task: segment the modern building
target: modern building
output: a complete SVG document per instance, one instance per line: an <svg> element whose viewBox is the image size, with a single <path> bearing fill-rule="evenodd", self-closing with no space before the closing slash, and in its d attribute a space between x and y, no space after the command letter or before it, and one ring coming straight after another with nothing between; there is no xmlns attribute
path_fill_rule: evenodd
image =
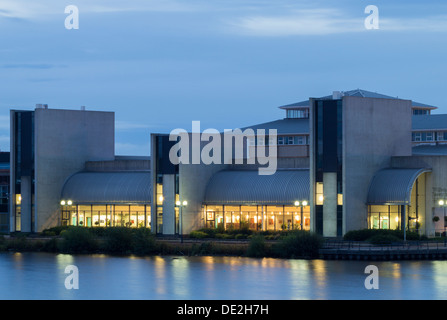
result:
<svg viewBox="0 0 447 320"><path fill-rule="evenodd" d="M79 110L66 110L50 109L45 105L38 105L34 111L28 111L10 110L11 147L11 172L10 231L39 232L46 228L61 224L61 192L67 178L73 174L84 169L86 161L113 160L115 156L114 151L114 113Z"/></svg>
<svg viewBox="0 0 447 320"><path fill-rule="evenodd" d="M439 203L447 203L447 137L447 116L433 114L434 106L358 89L310 99L280 107L285 113L285 118L244 127L227 141L242 141L242 147L225 145L227 132L216 132L204 136L195 132L173 137L165 133L151 133L151 154L146 157L119 157L114 154L114 114L110 112L50 109L44 105L32 111L11 110L11 180L10 231L37 232L54 225L150 227L153 233L170 236L184 234L203 227L233 229L245 227L255 230L282 230L301 229L314 231L328 237L339 237L351 230L369 228L414 230L429 236L444 231L445 208ZM183 139L189 143L187 148L178 148Z"/></svg>
<svg viewBox="0 0 447 320"><path fill-rule="evenodd" d="M9 232L9 200L10 178L10 152L0 152L0 234Z"/></svg>

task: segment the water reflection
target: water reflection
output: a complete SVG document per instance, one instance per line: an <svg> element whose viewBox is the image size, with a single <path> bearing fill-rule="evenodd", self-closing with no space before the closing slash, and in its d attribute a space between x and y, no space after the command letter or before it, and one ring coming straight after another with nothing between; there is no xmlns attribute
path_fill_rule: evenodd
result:
<svg viewBox="0 0 447 320"><path fill-rule="evenodd" d="M413 261L391 262L347 261L259 259L231 257L115 257L103 255L71 255L35 253L23 253L19 254L3 253L0 258L0 299L202 299L233 299L237 300L254 299L280 299L284 300L297 299L444 299L447 293L447 275L444 271L447 266L447 261ZM364 285L365 277L365 266L373 264L379 268L379 290L367 290ZM63 284L67 275L64 271L67 265L76 265L79 270L79 290L67 290Z"/></svg>

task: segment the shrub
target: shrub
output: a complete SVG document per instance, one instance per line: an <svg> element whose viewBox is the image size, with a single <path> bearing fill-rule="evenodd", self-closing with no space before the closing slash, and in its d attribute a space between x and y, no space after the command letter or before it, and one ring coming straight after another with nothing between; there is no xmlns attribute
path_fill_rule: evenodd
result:
<svg viewBox="0 0 447 320"><path fill-rule="evenodd" d="M372 244L379 245L390 244L398 242L401 242L401 239L400 239L394 235L390 234L377 234L368 239L368 241Z"/></svg>
<svg viewBox="0 0 447 320"><path fill-rule="evenodd" d="M258 235L253 235L253 236L250 240L249 245L247 249L246 255L250 257L254 257L257 258L266 256L267 250L265 239L263 235L257 234Z"/></svg>
<svg viewBox="0 0 447 320"><path fill-rule="evenodd" d="M235 239L247 239L248 235L247 234L243 234L239 233L240 234L236 234Z"/></svg>
<svg viewBox="0 0 447 320"><path fill-rule="evenodd" d="M105 242L104 243L104 250L109 253L116 254L126 254L131 252L133 243L133 229L125 227L112 227L106 229L104 233Z"/></svg>
<svg viewBox="0 0 447 320"><path fill-rule="evenodd" d="M208 233L201 231L192 231L190 234L190 238L201 239L205 238L209 238L209 237Z"/></svg>
<svg viewBox="0 0 447 320"><path fill-rule="evenodd" d="M323 244L323 238L317 234L306 231L299 230L290 233L286 236L282 238L278 244L274 245L274 251L279 257L286 258L314 258L319 256L319 250Z"/></svg>
<svg viewBox="0 0 447 320"><path fill-rule="evenodd" d="M191 249L191 255L208 255L213 254L213 244L210 242L204 242L199 245L194 244Z"/></svg>
<svg viewBox="0 0 447 320"><path fill-rule="evenodd" d="M59 251L58 242L59 241L55 238L53 238L43 243L42 251L49 252L50 252L54 253Z"/></svg>
<svg viewBox="0 0 447 320"><path fill-rule="evenodd" d="M95 252L98 248L98 244L90 230L86 228L82 227L71 227L63 231L59 234L62 236L63 240L59 243L59 247L62 252L77 253Z"/></svg>
<svg viewBox="0 0 447 320"><path fill-rule="evenodd" d="M377 229L362 229L360 230L355 230L347 232L344 236L344 240L355 241L367 241L374 236L379 235L391 235L403 240L404 236L403 230L399 230ZM420 235L416 232L406 231L406 240L420 240Z"/></svg>
<svg viewBox="0 0 447 320"><path fill-rule="evenodd" d="M206 233L208 238L214 238L216 234L217 234L219 230L214 228L203 228L198 230L196 230L204 233Z"/></svg>
<svg viewBox="0 0 447 320"><path fill-rule="evenodd" d="M156 250L156 243L154 235L151 233L150 229L144 228L139 228L134 230L133 235L133 244L132 242L133 250L131 251L137 255L146 255L153 254Z"/></svg>
<svg viewBox="0 0 447 320"><path fill-rule="evenodd" d="M7 249L6 241L5 240L3 235L0 235L0 251L6 251Z"/></svg>
<svg viewBox="0 0 447 320"><path fill-rule="evenodd" d="M42 231L41 235L46 236L59 236L61 232L70 228L70 226L55 226L57 227L53 227L45 229Z"/></svg>

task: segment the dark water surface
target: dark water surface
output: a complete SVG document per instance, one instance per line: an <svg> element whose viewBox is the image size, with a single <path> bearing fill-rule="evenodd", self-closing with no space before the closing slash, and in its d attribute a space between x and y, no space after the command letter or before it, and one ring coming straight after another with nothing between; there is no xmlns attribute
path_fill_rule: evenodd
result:
<svg viewBox="0 0 447 320"><path fill-rule="evenodd" d="M1 253L0 258L0 299L122 299L205 300L209 299L228 300L268 299L273 300L318 299L445 299L447 295L447 261L405 261L393 262L302 260L260 259L233 257L150 257L146 258L132 257L116 257L104 255L75 255L36 253ZM370 275L365 273L365 268L369 265L376 265L379 271L379 289L365 289L365 279ZM64 272L68 265L75 265L79 271L79 289L66 290L65 281L70 274Z"/></svg>

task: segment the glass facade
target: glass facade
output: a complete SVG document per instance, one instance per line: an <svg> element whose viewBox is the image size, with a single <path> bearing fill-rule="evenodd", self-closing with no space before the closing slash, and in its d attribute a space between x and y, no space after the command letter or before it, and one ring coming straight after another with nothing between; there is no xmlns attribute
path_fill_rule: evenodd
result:
<svg viewBox="0 0 447 320"><path fill-rule="evenodd" d="M373 229L389 229L393 230L396 229L400 229L401 215L401 206L397 205L373 205L369 207L368 228Z"/></svg>
<svg viewBox="0 0 447 320"><path fill-rule="evenodd" d="M447 132L445 131L416 131L412 132L412 142L426 142L443 141L447 141Z"/></svg>
<svg viewBox="0 0 447 320"><path fill-rule="evenodd" d="M151 208L149 204L145 205L119 205L113 204L111 205L64 205L61 207L62 217L62 225L66 225L92 227L145 227L151 227L151 216L150 214Z"/></svg>
<svg viewBox="0 0 447 320"><path fill-rule="evenodd" d="M22 201L29 205L31 212L27 212L27 215L30 219L31 230L24 230L34 232L34 193L35 189L34 170L34 111L18 111L14 113L14 156L15 160L14 169L15 180L12 187L11 194L15 195L13 213L11 213L14 217L14 231L22 231L21 222L22 224ZM22 188L26 188L30 190L31 194L23 200L22 197ZM22 186L23 181L22 177L27 177L25 186Z"/></svg>
<svg viewBox="0 0 447 320"><path fill-rule="evenodd" d="M343 109L342 100L317 100L313 109L315 113L314 122L314 141L316 142L315 151L315 195L315 229L318 234L324 234L323 226L324 204L324 178L325 174L336 174L336 213L336 236L342 236L343 216L343 190L342 186L343 168Z"/></svg>
<svg viewBox="0 0 447 320"><path fill-rule="evenodd" d="M307 108L303 109L293 109L287 110L287 118L301 118L305 119L309 118L309 109Z"/></svg>
<svg viewBox="0 0 447 320"><path fill-rule="evenodd" d="M301 229L306 230L310 230L310 206L273 206L253 205L249 206L241 205L204 205L204 215L205 227L212 228L222 228L226 230L245 228L252 230L267 231L296 230Z"/></svg>

